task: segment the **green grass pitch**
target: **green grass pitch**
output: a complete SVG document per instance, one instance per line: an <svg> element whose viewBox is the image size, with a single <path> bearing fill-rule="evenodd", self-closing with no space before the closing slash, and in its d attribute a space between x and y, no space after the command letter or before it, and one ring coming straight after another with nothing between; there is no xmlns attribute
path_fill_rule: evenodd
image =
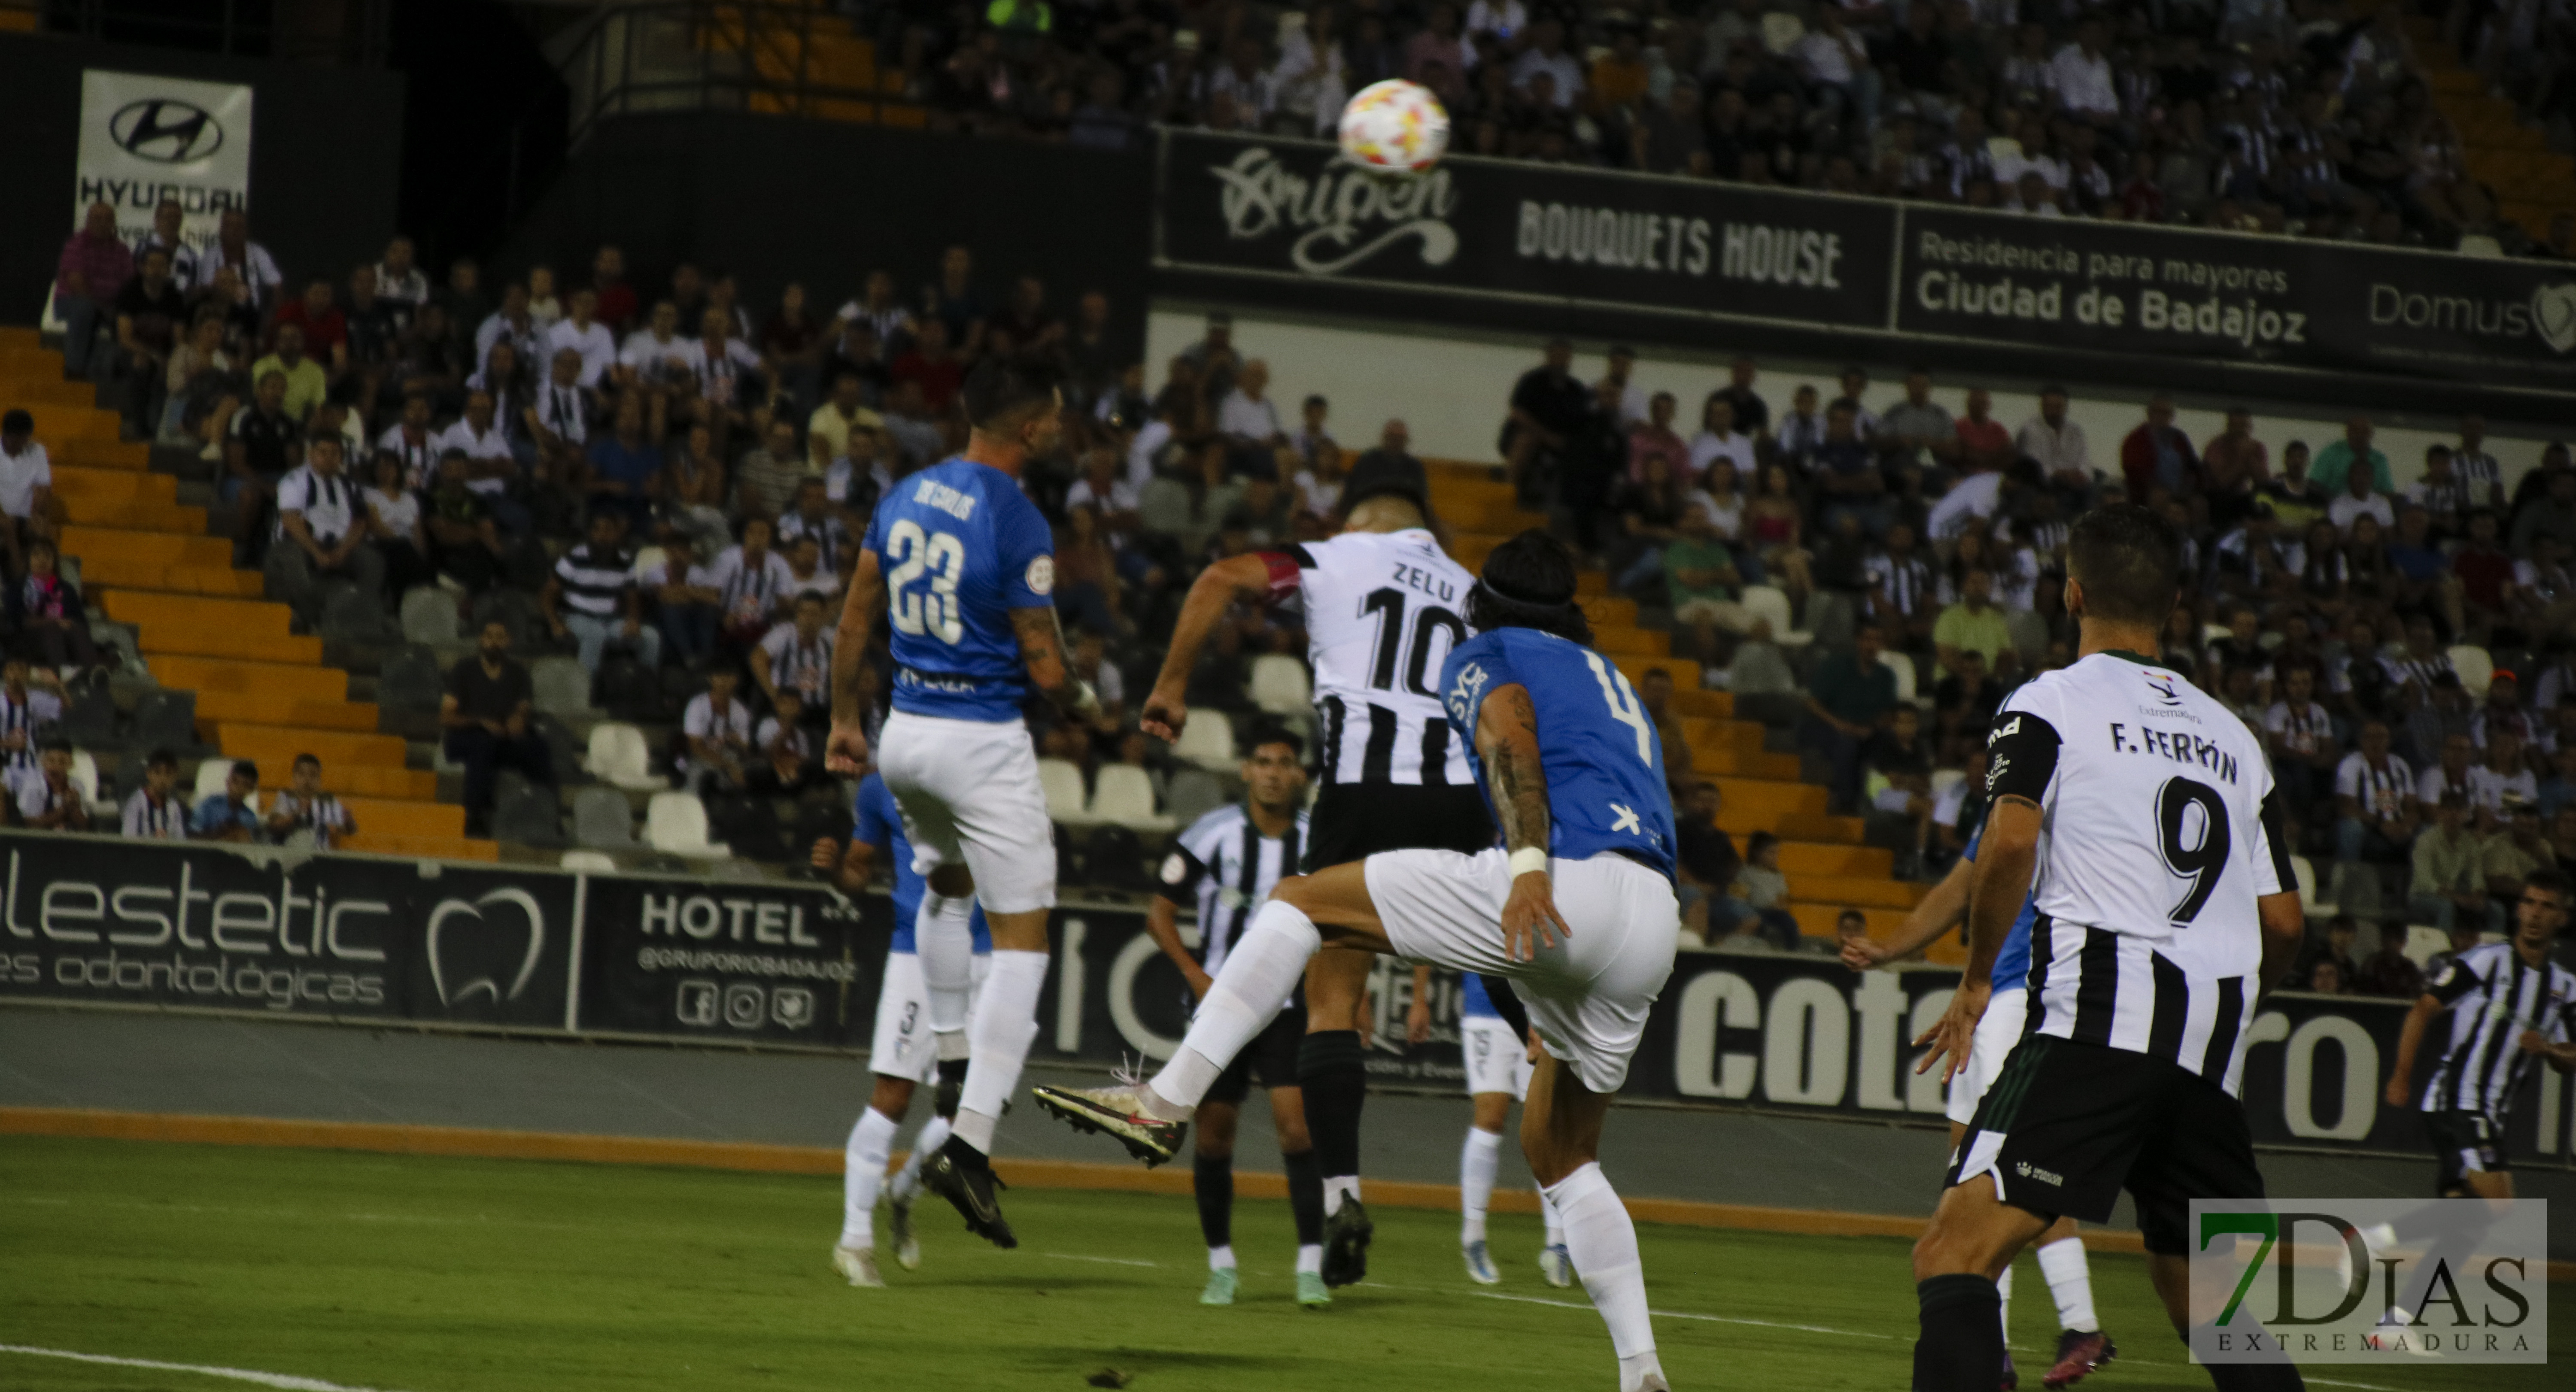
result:
<svg viewBox="0 0 2576 1392"><path fill-rule="evenodd" d="M1194 1303L1205 1269L1192 1205L1182 1197L1019 1190L1004 1201L1024 1245L1003 1253L970 1238L936 1200L922 1210L925 1262L917 1273L887 1267L890 1290L853 1291L826 1264L838 1221L838 1183L814 1177L93 1141L0 1139L0 1343L261 1372L399 1392L626 1392L636 1389L1078 1389L1104 1368L1130 1374L1134 1390L1607 1388L1615 1385L1607 1338L1579 1290L1548 1289L1535 1271L1536 1218L1498 1216L1492 1236L1506 1283L1488 1295L1462 1277L1451 1215L1380 1210L1369 1285L1345 1291L1329 1312L1304 1312L1289 1301L1290 1229L1284 1203L1241 1202L1234 1239L1245 1273L1243 1303L1225 1310ZM1649 1226L1640 1229L1663 1359L1677 1389L1864 1389L1897 1392L1907 1385L1914 1314L1905 1243ZM2209 1388L2166 1331L2136 1258L2095 1257L2096 1296L2125 1356L2086 1392ZM0 1352L0 1387L19 1392L202 1392L249 1383ZM2564 1388L2563 1368L2317 1368L2315 1385L2495 1392ZM2025 1259L2012 1328L2030 1389L2056 1328L2043 1280ZM2576 1300L2553 1310L2553 1334L2576 1352Z"/></svg>

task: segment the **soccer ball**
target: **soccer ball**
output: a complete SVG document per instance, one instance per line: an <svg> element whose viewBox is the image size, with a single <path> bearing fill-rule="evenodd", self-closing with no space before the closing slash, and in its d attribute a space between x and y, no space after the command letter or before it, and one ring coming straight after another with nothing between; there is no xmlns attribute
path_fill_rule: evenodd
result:
<svg viewBox="0 0 2576 1392"><path fill-rule="evenodd" d="M1345 157L1362 168L1381 173L1420 173L1432 167L1444 154L1449 140L1449 121L1444 108L1427 88L1398 78L1371 84L1352 97L1343 110L1338 127L1340 146Z"/></svg>

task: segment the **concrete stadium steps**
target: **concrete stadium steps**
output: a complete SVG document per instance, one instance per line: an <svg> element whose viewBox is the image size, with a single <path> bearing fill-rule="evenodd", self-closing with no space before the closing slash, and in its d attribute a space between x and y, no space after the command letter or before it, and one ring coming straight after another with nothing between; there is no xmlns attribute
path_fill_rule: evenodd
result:
<svg viewBox="0 0 2576 1392"><path fill-rule="evenodd" d="M348 688L348 675L337 668L295 664L242 661L158 653L146 655L146 664L162 686L197 691L201 704L209 695L256 694L273 700L345 702Z"/></svg>
<svg viewBox="0 0 2576 1392"><path fill-rule="evenodd" d="M498 858L496 843L464 837L464 808L438 802L438 775L408 766L408 742L380 731L382 713L374 703L349 701L349 674L322 664L322 640L294 633L289 608L265 601L260 573L233 569L230 540L209 535L205 508L177 503L177 479L151 470L150 446L121 442L117 414L95 408L92 388L64 381L60 355L43 349L35 330L0 328L0 399L30 403L53 464L64 553L79 562L82 584L112 621L134 625L147 667L162 687L195 692L199 734L226 757L256 760L271 793L285 786L296 754L313 753L324 761L323 787L348 801L363 830L346 848L380 853L488 862Z"/></svg>
<svg viewBox="0 0 2576 1392"><path fill-rule="evenodd" d="M268 761L275 759L282 770L298 755L310 753L322 760L326 770L336 765L406 770L407 742L398 735L271 724L224 722L215 726L216 744L225 757L260 761L266 777Z"/></svg>
<svg viewBox="0 0 2576 1392"><path fill-rule="evenodd" d="M1794 900L1839 903L1855 907L1910 910L1928 894L1930 886L1901 881L1856 881L1846 878L1793 874L1787 876L1789 897Z"/></svg>
<svg viewBox="0 0 2576 1392"><path fill-rule="evenodd" d="M222 566L187 565L167 566L143 560L95 560L83 558L82 583L93 592L115 589L170 592L178 594L228 598L258 599L264 595L264 581L259 573Z"/></svg>
<svg viewBox="0 0 2576 1392"><path fill-rule="evenodd" d="M200 691L196 692L196 719L201 736L210 735L226 724L272 722L304 729L373 734L379 731L381 720L379 708L372 702L353 702L342 699L289 699L273 693L256 691Z"/></svg>

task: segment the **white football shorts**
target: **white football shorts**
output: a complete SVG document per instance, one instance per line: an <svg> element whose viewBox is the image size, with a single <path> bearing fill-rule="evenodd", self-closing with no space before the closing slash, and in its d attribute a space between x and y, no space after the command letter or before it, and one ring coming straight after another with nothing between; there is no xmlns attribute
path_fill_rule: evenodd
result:
<svg viewBox="0 0 2576 1392"><path fill-rule="evenodd" d="M1489 1093L1505 1093L1517 1100L1525 1096L1533 1068L1528 1060L1525 1040L1516 1035L1507 1021L1493 1016L1469 1016L1460 1020L1461 1047L1465 1065L1465 1091L1471 1096Z"/></svg>
<svg viewBox="0 0 2576 1392"><path fill-rule="evenodd" d="M1680 919L1671 881L1639 862L1612 853L1550 863L1555 906L1571 932L1527 962L1506 958L1499 920L1512 882L1506 852L1498 846L1472 855L1440 850L1397 850L1370 855L1364 862L1365 882L1397 957L1511 979L1548 1054L1569 1065L1584 1087L1598 1093L1615 1093L1623 1083L1653 1002L1672 971Z"/></svg>
<svg viewBox="0 0 2576 1392"><path fill-rule="evenodd" d="M2026 988L1995 989L1975 1029L1966 1066L1951 1080L1946 1109L1947 1118L1964 1126L1972 1121L1978 1104L1996 1078L2004 1062L2023 1035L2028 993Z"/></svg>
<svg viewBox="0 0 2576 1392"><path fill-rule="evenodd" d="M924 976L915 952L888 952L874 1021L869 1068L873 1074L925 1084L934 1079L938 1050L929 1021L929 1001ZM969 1020L992 961L989 953L975 953L969 999Z"/></svg>
<svg viewBox="0 0 2576 1392"><path fill-rule="evenodd" d="M895 711L884 722L877 743L876 764L901 813L917 870L926 877L940 865L962 861L975 877L975 895L989 915L1052 908L1056 902L1056 864L1053 835L1031 736L1023 723L970 721Z"/></svg>

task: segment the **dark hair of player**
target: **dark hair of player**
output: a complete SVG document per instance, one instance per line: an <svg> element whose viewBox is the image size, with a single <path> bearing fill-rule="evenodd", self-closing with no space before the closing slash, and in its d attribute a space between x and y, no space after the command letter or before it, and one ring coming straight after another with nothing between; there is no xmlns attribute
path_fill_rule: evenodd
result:
<svg viewBox="0 0 2576 1392"><path fill-rule="evenodd" d="M146 769L175 768L177 761L174 753L166 748L154 748L146 759Z"/></svg>
<svg viewBox="0 0 2576 1392"><path fill-rule="evenodd" d="M1058 389L1053 372L1042 363L1027 360L1009 361L990 356L968 375L959 394L970 425L978 431L1009 435L1030 416L1056 406Z"/></svg>
<svg viewBox="0 0 2576 1392"><path fill-rule="evenodd" d="M1251 758L1267 745L1286 745L1292 758L1302 759L1303 740L1295 731L1283 725L1272 723L1265 723L1256 727L1243 742L1244 757Z"/></svg>
<svg viewBox="0 0 2576 1392"><path fill-rule="evenodd" d="M2540 867L2524 878L2524 888L2531 890L2538 890L2553 894L2562 906L2568 905L2571 897L2569 875L2554 867Z"/></svg>
<svg viewBox="0 0 2576 1392"><path fill-rule="evenodd" d="M2114 502L2079 516L2070 532L2068 547L2070 574L2082 587L2086 614L2116 623L2161 627L2179 598L2181 541L2175 525L2154 511L2136 504Z"/></svg>
<svg viewBox="0 0 2576 1392"><path fill-rule="evenodd" d="M1541 529L1531 528L1501 544L1486 558L1479 583L1471 590L1466 604L1468 624L1478 632L1507 626L1532 628L1588 645L1593 636L1588 620L1576 600L1576 568L1572 557L1565 547Z"/></svg>

